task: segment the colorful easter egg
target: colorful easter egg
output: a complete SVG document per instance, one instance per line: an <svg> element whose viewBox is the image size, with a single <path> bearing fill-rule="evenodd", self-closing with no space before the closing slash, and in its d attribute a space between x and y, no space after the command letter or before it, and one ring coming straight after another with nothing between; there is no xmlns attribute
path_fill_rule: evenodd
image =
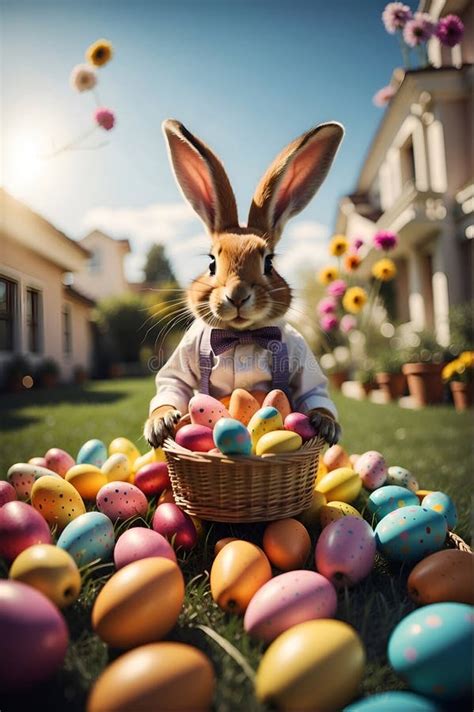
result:
<svg viewBox="0 0 474 712"><path fill-rule="evenodd" d="M215 556L229 543L233 541L237 541L239 540L235 537L228 537L220 539L216 543L214 549L214 554Z"/></svg>
<svg viewBox="0 0 474 712"><path fill-rule="evenodd" d="M251 436L252 444L252 450L255 451L258 440L264 435L275 430L283 430L283 420L280 413L274 407L262 407L252 417L249 422L247 427Z"/></svg>
<svg viewBox="0 0 474 712"><path fill-rule="evenodd" d="M312 496L312 500L310 506L299 515L298 518L305 526L312 526L318 522L321 509L326 503L326 497L322 493L315 489L313 489Z"/></svg>
<svg viewBox="0 0 474 712"><path fill-rule="evenodd" d="M143 527L134 527L124 532L118 539L114 551L114 560L116 568L120 569L132 562L145 558L156 557L163 557L176 562L176 556L172 547L166 539L160 534L154 530Z"/></svg>
<svg viewBox="0 0 474 712"><path fill-rule="evenodd" d="M186 550L190 550L196 545L198 538L197 532L193 522L189 516L174 503L163 503L157 507L153 517L152 524L153 530L172 541L174 546L177 548L181 547Z"/></svg>
<svg viewBox="0 0 474 712"><path fill-rule="evenodd" d="M10 578L31 586L42 593L60 608L68 607L78 598L81 587L81 577L77 567L71 556L61 548L48 544L38 544L32 546L20 553L11 566L9 573Z"/></svg>
<svg viewBox="0 0 474 712"><path fill-rule="evenodd" d="M106 515L100 512L91 511L81 515L68 524L62 532L57 542L57 546L68 552L80 568L98 560L105 562L111 558L114 547L114 531L112 522Z"/></svg>
<svg viewBox="0 0 474 712"><path fill-rule="evenodd" d="M470 692L472 681L472 638L474 631L474 615L470 606L458 603L445 602L434 604L418 609L403 618L391 635L388 646L388 659L395 672L407 682L410 688L416 692L440 699L461 698Z"/></svg>
<svg viewBox="0 0 474 712"><path fill-rule="evenodd" d="M449 496L443 492L437 491L433 491L422 500L422 506L433 510L442 514L446 520L448 529L452 530L457 526L458 517L455 504Z"/></svg>
<svg viewBox="0 0 474 712"><path fill-rule="evenodd" d="M111 441L109 445L108 452L109 456L117 454L121 454L125 455L129 463L130 469L132 469L135 461L140 457L140 453L135 444L125 437L118 437Z"/></svg>
<svg viewBox="0 0 474 712"><path fill-rule="evenodd" d="M291 405L286 394L282 390L278 389L274 389L266 395L262 405L262 407L272 407L276 409L280 414L284 422L285 419L292 411Z"/></svg>
<svg viewBox="0 0 474 712"><path fill-rule="evenodd" d="M8 502L17 500L17 494L15 488L8 482L4 480L0 480L0 508Z"/></svg>
<svg viewBox="0 0 474 712"><path fill-rule="evenodd" d="M60 531L71 521L85 512L85 505L80 495L73 485L57 476L54 477L46 476L37 480L33 486L31 496L31 501L32 505L44 518L50 526L57 526Z"/></svg>
<svg viewBox="0 0 474 712"><path fill-rule="evenodd" d="M194 424L183 426L175 435L176 443L182 447L195 452L206 452L214 447L213 433L211 428L202 425Z"/></svg>
<svg viewBox="0 0 474 712"><path fill-rule="evenodd" d="M246 426L247 426L251 418L257 410L261 407L256 399L247 391L244 389L238 388L233 391L231 396L228 408L230 417L238 420Z"/></svg>
<svg viewBox="0 0 474 712"><path fill-rule="evenodd" d="M34 457L33 457L28 460L28 464L31 464L46 468L47 466L46 460L45 457L38 456Z"/></svg>
<svg viewBox="0 0 474 712"><path fill-rule="evenodd" d="M148 507L148 503L146 497L142 491L132 484L118 481L105 484L99 491L96 498L96 505L99 511L106 515L114 522L117 520L125 520L135 516L145 517Z"/></svg>
<svg viewBox="0 0 474 712"><path fill-rule="evenodd" d="M387 478L388 473L386 464L382 454L376 451L367 451L358 458L355 468L355 472L359 475L365 488L371 490L376 489L384 484Z"/></svg>
<svg viewBox="0 0 474 712"><path fill-rule="evenodd" d="M368 512L374 517L374 521L377 522L391 512L402 507L413 505L416 506L419 504L418 499L415 493L408 489L397 485L386 485L377 489L371 493L368 499L367 506Z"/></svg>
<svg viewBox="0 0 474 712"><path fill-rule="evenodd" d="M301 712L317 710L340 710L356 696L365 669L365 653L363 645L355 630L344 622L333 620L310 620L291 627L273 641L262 657L256 676L256 695L260 702L273 704L280 710L297 710Z"/></svg>
<svg viewBox="0 0 474 712"><path fill-rule="evenodd" d="M66 481L70 483L79 493L84 500L94 500L100 490L108 481L106 475L96 466L89 464L79 464L71 468L67 473L65 477Z"/></svg>
<svg viewBox="0 0 474 712"><path fill-rule="evenodd" d="M315 557L316 569L339 589L345 586L353 586L368 576L373 567L375 560L376 546L374 533L371 527L363 518L347 516L330 523L322 532L316 544Z"/></svg>
<svg viewBox="0 0 474 712"><path fill-rule="evenodd" d="M309 555L311 547L311 540L307 530L301 522L291 518L287 518L273 522L266 527L263 537L263 547L264 551L272 565L283 571L288 571L301 568L305 563Z"/></svg>
<svg viewBox="0 0 474 712"><path fill-rule="evenodd" d="M117 452L109 456L100 469L105 476L108 482L113 481L130 481L130 477L132 472L130 462L125 454Z"/></svg>
<svg viewBox="0 0 474 712"><path fill-rule="evenodd" d="M360 454L354 454L356 453L349 455L349 466L353 468L354 469L358 459L360 456Z"/></svg>
<svg viewBox="0 0 474 712"><path fill-rule="evenodd" d="M442 514L419 505L400 508L386 515L378 524L375 531L377 546L381 553L388 558L396 561L415 562L442 548L446 539L447 527L446 521Z"/></svg>
<svg viewBox="0 0 474 712"><path fill-rule="evenodd" d="M345 502L335 501L331 501L321 507L319 511L319 521L322 528L324 528L332 522L347 516L357 517L361 518L362 515L352 506Z"/></svg>
<svg viewBox="0 0 474 712"><path fill-rule="evenodd" d="M214 443L224 455L250 455L252 449L251 440L249 432L243 423L233 418L221 418L215 425L213 433Z"/></svg>
<svg viewBox="0 0 474 712"><path fill-rule="evenodd" d="M301 413L293 412L286 416L284 420L284 428L287 430L292 431L300 435L303 442L305 442L315 437L317 433L307 416Z"/></svg>
<svg viewBox="0 0 474 712"><path fill-rule="evenodd" d="M362 482L358 474L351 469L344 467L329 472L316 482L316 489L325 495L327 501L340 501L350 503L354 501L358 496L362 487Z"/></svg>
<svg viewBox="0 0 474 712"><path fill-rule="evenodd" d="M175 502L173 492L171 488L167 488L169 489L164 490L161 494L157 501L157 505L159 505L165 503L171 503L175 504Z"/></svg>
<svg viewBox="0 0 474 712"><path fill-rule="evenodd" d="M36 544L50 544L52 540L50 531L47 522L31 505L18 501L13 501L5 504L0 510L0 556L11 562L25 549Z"/></svg>
<svg viewBox="0 0 474 712"><path fill-rule="evenodd" d="M211 708L215 685L215 678L212 665L208 658L197 648L178 642L158 642L139 647L122 655L108 666L101 674L92 689L87 706L87 712L129 712L133 710L152 711L166 710L176 712L204 712Z"/></svg>
<svg viewBox="0 0 474 712"><path fill-rule="evenodd" d="M322 459L323 458L318 458L318 467L316 475L316 479L315 483L316 483L323 478L322 477L328 474L328 470Z"/></svg>
<svg viewBox="0 0 474 712"><path fill-rule="evenodd" d="M168 471L168 466L166 462L153 462L143 467L134 474L134 483L147 497L155 496L171 486Z"/></svg>
<svg viewBox="0 0 474 712"><path fill-rule="evenodd" d="M7 479L14 488L17 494L18 499L24 501L31 498L31 491L34 484L40 477L49 476L60 478L60 475L48 469L37 465L33 465L25 463L17 463L9 468L7 475Z"/></svg>
<svg viewBox="0 0 474 712"><path fill-rule="evenodd" d="M92 464L99 468L104 464L107 458L107 449L104 443L97 439L91 439L82 445L77 455L76 460L76 464Z"/></svg>
<svg viewBox="0 0 474 712"><path fill-rule="evenodd" d="M293 452L299 449L302 445L302 439L300 435L295 432L280 430L276 430L271 432L266 433L259 438L257 442L255 451L258 456L272 454Z"/></svg>
<svg viewBox="0 0 474 712"><path fill-rule="evenodd" d="M166 456L162 448L158 448L152 449L150 451L139 457L133 462L132 472L135 473L143 467L153 462L166 462Z"/></svg>
<svg viewBox="0 0 474 712"><path fill-rule="evenodd" d="M354 703L344 708L344 712L442 712L441 708L433 701L427 698L408 691L402 691L396 690L372 695Z"/></svg>
<svg viewBox="0 0 474 712"><path fill-rule="evenodd" d="M30 586L11 580L0 580L0 687L1 691L14 690L21 690L25 687L46 680L55 674L63 664L68 644L68 630L63 617L56 606L44 595Z"/></svg>
<svg viewBox="0 0 474 712"><path fill-rule="evenodd" d="M253 596L272 576L270 564L264 552L257 546L247 541L238 540L229 543L218 553L212 565L210 576L210 583L212 598L223 610L232 613L243 614Z"/></svg>
<svg viewBox="0 0 474 712"><path fill-rule="evenodd" d="M345 468L352 468L348 454L342 447L343 446L337 444L328 448L322 459L323 464L326 466L328 472L338 469Z"/></svg>
<svg viewBox="0 0 474 712"><path fill-rule="evenodd" d="M432 554L421 561L413 568L408 579L407 586L409 595L417 604L422 605L449 601L474 605L474 557L472 553L455 549L447 549Z"/></svg>
<svg viewBox="0 0 474 712"><path fill-rule="evenodd" d="M304 570L295 570L276 576L261 587L252 598L247 608L244 619L244 627L247 633L265 642L269 643L286 630L293 626L308 620L323 618L331 618L335 615L337 606L337 595L334 587L326 578L315 572Z"/></svg>
<svg viewBox="0 0 474 712"><path fill-rule="evenodd" d="M392 466L388 468L388 472L386 482L387 485L395 485L404 487L416 493L419 488L418 482L408 469L398 466Z"/></svg>
<svg viewBox="0 0 474 712"><path fill-rule="evenodd" d="M179 420L174 429L176 435L176 432L186 425L192 424L191 423L191 419L189 413L185 413Z"/></svg>
<svg viewBox="0 0 474 712"><path fill-rule="evenodd" d="M128 648L159 640L165 636L175 624L182 607L184 596L184 580L181 571L175 562L163 557L155 557L137 560L122 568L109 579L96 598L92 611L92 626L97 635L111 647Z"/></svg>
<svg viewBox="0 0 474 712"><path fill-rule="evenodd" d="M59 448L51 448L45 453L46 467L49 469L63 477L68 471L70 469L76 464L74 458L67 452Z"/></svg>
<svg viewBox="0 0 474 712"><path fill-rule="evenodd" d="M203 426L213 429L220 418L229 418L230 414L221 402L211 396L203 394L197 394L190 399L188 408L192 424Z"/></svg>

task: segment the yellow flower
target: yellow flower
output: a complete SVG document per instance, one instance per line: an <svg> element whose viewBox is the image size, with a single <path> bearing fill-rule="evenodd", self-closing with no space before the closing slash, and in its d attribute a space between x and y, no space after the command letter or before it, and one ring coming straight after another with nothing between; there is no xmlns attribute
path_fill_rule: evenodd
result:
<svg viewBox="0 0 474 712"><path fill-rule="evenodd" d="M473 368L474 366L474 352L472 352L466 351L461 353L458 360L462 362L465 366L469 368Z"/></svg>
<svg viewBox="0 0 474 712"><path fill-rule="evenodd" d="M93 43L87 50L85 56L87 61L95 66L103 66L112 59L113 53L113 49L112 45L108 40L100 39Z"/></svg>
<svg viewBox="0 0 474 712"><path fill-rule="evenodd" d="M395 276L397 271L395 264L391 259L385 258L376 262L373 266L372 271L372 275L377 279L383 282L387 282L392 280Z"/></svg>
<svg viewBox="0 0 474 712"><path fill-rule="evenodd" d="M442 369L442 373L441 373L443 381L450 381L456 369L456 366L457 360L454 361L450 362Z"/></svg>
<svg viewBox="0 0 474 712"><path fill-rule="evenodd" d="M344 262L346 270L350 272L355 271L359 267L361 262L361 258L355 253L351 253L346 255Z"/></svg>
<svg viewBox="0 0 474 712"><path fill-rule="evenodd" d="M342 303L345 310L350 313L355 314L359 313L367 302L367 293L363 288L359 287L352 287L347 290L343 298Z"/></svg>
<svg viewBox="0 0 474 712"><path fill-rule="evenodd" d="M339 277L339 272L337 268L332 266L327 266L322 269L319 273L318 278L320 282L324 285L328 285Z"/></svg>
<svg viewBox="0 0 474 712"><path fill-rule="evenodd" d="M338 257L342 256L346 252L348 248L348 242L344 235L335 235L332 239L329 245L329 251L331 255Z"/></svg>

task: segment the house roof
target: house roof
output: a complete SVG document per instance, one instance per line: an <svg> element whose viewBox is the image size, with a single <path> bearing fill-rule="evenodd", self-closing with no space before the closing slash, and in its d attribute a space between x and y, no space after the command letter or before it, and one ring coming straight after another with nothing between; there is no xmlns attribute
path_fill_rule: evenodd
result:
<svg viewBox="0 0 474 712"><path fill-rule="evenodd" d="M123 247L126 253L131 252L131 246L129 240L125 238L114 238L104 232L100 230L93 230L81 239L80 242L83 243L88 241L92 238L96 238L103 239L110 241Z"/></svg>
<svg viewBox="0 0 474 712"><path fill-rule="evenodd" d="M78 301L88 306L93 307L96 305L96 301L87 296L78 290L74 287L70 285L64 285L63 290L65 295L76 301Z"/></svg>

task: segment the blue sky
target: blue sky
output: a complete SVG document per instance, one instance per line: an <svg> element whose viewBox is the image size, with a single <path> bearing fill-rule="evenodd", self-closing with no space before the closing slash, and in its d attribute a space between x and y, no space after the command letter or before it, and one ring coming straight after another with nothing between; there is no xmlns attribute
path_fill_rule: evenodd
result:
<svg viewBox="0 0 474 712"><path fill-rule="evenodd" d="M383 113L370 102L375 91L387 83L400 58L396 40L385 33L380 17L385 3L377 0L311 0L229 0L162 2L141 0L47 1L2 0L2 137L5 149L2 165L4 186L76 239L96 225L118 237L130 237L135 253L128 263L129 276L138 278L143 252L154 239L165 241L179 277L185 281L207 261L198 255L207 250L200 222L184 207L170 171L160 127L163 118L176 117L213 147L223 160L237 195L241 222L245 221L253 189L270 161L286 143L315 124L335 118L346 126L346 137L329 177L310 206L289 226L281 247L281 270L294 277L301 265L320 262L334 221L338 197L352 189L366 151ZM92 94L75 94L67 81L72 67L83 60L84 49L99 36L111 39L115 48L114 60L100 71L99 93L102 104L115 109L118 125L110 134L96 133L89 143L108 142L98 150L71 151L47 160L37 158L89 128L94 104Z"/></svg>

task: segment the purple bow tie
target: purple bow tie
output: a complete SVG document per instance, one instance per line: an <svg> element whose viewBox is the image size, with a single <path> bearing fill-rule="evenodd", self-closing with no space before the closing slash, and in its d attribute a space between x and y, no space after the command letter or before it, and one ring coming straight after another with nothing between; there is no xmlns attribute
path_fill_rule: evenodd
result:
<svg viewBox="0 0 474 712"><path fill-rule="evenodd" d="M222 329L211 329L210 341L212 352L217 356L226 351L239 344L251 344L256 343L263 348L270 350L272 353L280 349L281 341L281 330L277 327L265 327L258 329L237 331Z"/></svg>

